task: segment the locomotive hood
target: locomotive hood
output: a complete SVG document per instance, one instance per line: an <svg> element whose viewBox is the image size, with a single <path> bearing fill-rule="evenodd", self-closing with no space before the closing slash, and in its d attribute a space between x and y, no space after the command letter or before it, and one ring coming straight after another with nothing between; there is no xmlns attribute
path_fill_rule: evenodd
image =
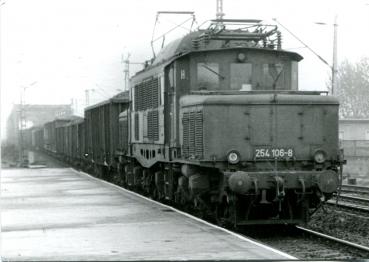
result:
<svg viewBox="0 0 369 262"><path fill-rule="evenodd" d="M181 107L185 107L203 105L239 105L262 104L322 104L339 105L338 99L332 96L327 96L315 95L309 94L301 95L297 92L294 94L287 94L273 93L264 94L256 93L258 94L232 95L188 95L181 98L180 103Z"/></svg>
<svg viewBox="0 0 369 262"><path fill-rule="evenodd" d="M316 152L321 150L326 158L336 162L338 154L338 100L333 96L314 95L307 92L298 93L294 91L289 94L285 93L259 93L245 92L248 94L230 95L190 95L183 97L180 101L181 121L183 125L183 145L185 157L209 160L216 158L225 161L229 152L238 152L240 161L251 161L259 156L259 151L267 150L271 152L275 152L286 157L286 152L289 152L289 157L302 161L310 161ZM200 139L204 140L203 145ZM222 139L227 136L227 140Z"/></svg>

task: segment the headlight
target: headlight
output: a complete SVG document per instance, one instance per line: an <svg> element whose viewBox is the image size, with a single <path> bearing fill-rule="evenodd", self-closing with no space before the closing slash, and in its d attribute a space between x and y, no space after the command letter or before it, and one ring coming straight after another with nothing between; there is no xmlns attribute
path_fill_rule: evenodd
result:
<svg viewBox="0 0 369 262"><path fill-rule="evenodd" d="M229 163L232 164L237 164L240 160L240 156L238 152L233 150L229 152L227 158Z"/></svg>
<svg viewBox="0 0 369 262"><path fill-rule="evenodd" d="M322 162L323 164L326 159L326 155L325 151L318 149L320 150L316 150L314 154L314 158L315 162L319 163L321 164Z"/></svg>

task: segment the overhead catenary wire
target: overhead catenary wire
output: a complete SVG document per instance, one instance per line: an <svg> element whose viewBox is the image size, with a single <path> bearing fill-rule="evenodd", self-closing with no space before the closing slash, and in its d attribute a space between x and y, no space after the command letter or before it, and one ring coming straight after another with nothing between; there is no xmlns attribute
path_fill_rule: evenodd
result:
<svg viewBox="0 0 369 262"><path fill-rule="evenodd" d="M190 28L188 27L183 26L183 23L182 25L178 25L178 27L183 29L184 30L191 32L192 28L192 23ZM165 21L174 25L177 25L177 23L171 20L167 19L165 19Z"/></svg>
<svg viewBox="0 0 369 262"><path fill-rule="evenodd" d="M192 20L191 27L190 31L191 31L193 26L196 21L195 15L193 11L158 11L156 17L152 33L151 44L151 48L153 53L153 57L155 60L156 56L156 55L154 47L154 42L155 42L160 39L163 39L162 46L163 47L164 46L165 36L179 27L183 28L183 24L187 23L190 20ZM156 27L159 22L159 18L160 14L169 14L174 15L172 14L183 15L191 15L191 17L187 19L183 22L179 24L178 24L174 27L158 37L154 39L155 35Z"/></svg>
<svg viewBox="0 0 369 262"><path fill-rule="evenodd" d="M323 58L318 54L311 48L298 37L288 29L284 26L275 18L273 18L273 22L274 21L280 25L283 28L297 40L301 43L308 49L316 56L325 64L331 69L332 69L332 66Z"/></svg>
<svg viewBox="0 0 369 262"><path fill-rule="evenodd" d="M190 20L194 18L191 17L187 19L180 24L177 25L173 28L164 33L158 37L152 40L151 42L153 43L160 39L169 33L180 27L183 27L181 26Z"/></svg>

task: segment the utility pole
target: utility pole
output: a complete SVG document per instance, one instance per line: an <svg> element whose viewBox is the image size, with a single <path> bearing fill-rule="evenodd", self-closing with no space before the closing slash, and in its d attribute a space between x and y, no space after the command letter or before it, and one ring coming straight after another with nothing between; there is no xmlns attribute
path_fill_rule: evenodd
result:
<svg viewBox="0 0 369 262"><path fill-rule="evenodd" d="M74 100L75 99L71 98L71 102L72 116L74 114L75 110Z"/></svg>
<svg viewBox="0 0 369 262"><path fill-rule="evenodd" d="M85 104L87 108L89 105L89 91L87 88L85 91Z"/></svg>
<svg viewBox="0 0 369 262"><path fill-rule="evenodd" d="M25 93L27 88L31 87L37 83L37 81L34 81L34 82L30 84L27 86L23 86L21 87L20 98L19 120L18 124L19 132L19 146L20 154L19 152L20 164L21 166L25 166L27 163L27 159L25 153L25 149L23 133L24 131L27 127L26 115L25 104Z"/></svg>
<svg viewBox="0 0 369 262"><path fill-rule="evenodd" d="M85 89L85 104L87 108L90 104L90 91L94 91L94 89Z"/></svg>
<svg viewBox="0 0 369 262"><path fill-rule="evenodd" d="M337 90L337 71L338 73L337 66L337 30L338 25L337 22L337 15L335 15L333 26L333 48L332 65L329 65L331 69L331 94L334 95ZM322 22L317 22L314 24L323 25L333 25Z"/></svg>
<svg viewBox="0 0 369 262"><path fill-rule="evenodd" d="M121 63L124 64L124 71L123 69L124 77L124 86L123 91L129 91L129 87L130 73L130 65L138 65L145 66L145 63L137 62L132 62L129 60L131 55L129 52L126 58L125 59L123 54L122 53L121 59Z"/></svg>
<svg viewBox="0 0 369 262"><path fill-rule="evenodd" d="M336 14L334 21L333 28L334 26L333 44L333 52L332 71L332 88L331 92L333 96L336 91L337 86L337 71L338 73L337 66L337 25L337 16Z"/></svg>
<svg viewBox="0 0 369 262"><path fill-rule="evenodd" d="M20 166L24 166L25 164L25 156L24 152L25 150L24 145L24 141L23 132L26 128L26 124L25 107L25 92L27 87L23 86L21 91L20 98L19 118L19 160Z"/></svg>
<svg viewBox="0 0 369 262"><path fill-rule="evenodd" d="M74 99L74 108L75 106L74 110L75 114L77 114L78 116L79 111L78 104L78 100L76 99Z"/></svg>
<svg viewBox="0 0 369 262"><path fill-rule="evenodd" d="M122 63L124 63L124 87L123 91L125 91L129 90L129 66L130 64L129 59L131 54L129 52L127 56L125 60L123 54L122 57Z"/></svg>

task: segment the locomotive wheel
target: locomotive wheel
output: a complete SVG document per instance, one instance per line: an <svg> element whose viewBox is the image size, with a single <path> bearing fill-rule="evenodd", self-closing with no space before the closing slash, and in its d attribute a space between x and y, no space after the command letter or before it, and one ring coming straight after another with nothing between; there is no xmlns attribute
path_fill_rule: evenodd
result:
<svg viewBox="0 0 369 262"><path fill-rule="evenodd" d="M118 175L117 180L119 185L125 187L126 185L126 174L124 170L124 165L121 163L119 163L118 166Z"/></svg>
<svg viewBox="0 0 369 262"><path fill-rule="evenodd" d="M109 166L102 166L101 169L102 178L107 181L110 182L111 182L112 178L111 175L112 177L112 172Z"/></svg>
<svg viewBox="0 0 369 262"><path fill-rule="evenodd" d="M159 189L155 187L152 194L152 198L155 200L161 201L165 199L165 196L163 192L159 190L157 190Z"/></svg>
<svg viewBox="0 0 369 262"><path fill-rule="evenodd" d="M221 203L216 206L215 215L216 222L219 226L234 229L237 227L237 204L234 200L228 203L226 201L222 201L222 203Z"/></svg>
<svg viewBox="0 0 369 262"><path fill-rule="evenodd" d="M174 198L175 203L179 205L180 206L184 206L188 202L187 199L187 194L180 188L179 187L176 193L175 191Z"/></svg>
<svg viewBox="0 0 369 262"><path fill-rule="evenodd" d="M203 219L208 220L214 220L214 210L213 212L209 204L210 203L207 195L201 194L197 195L196 195L193 200L193 208L196 215L197 216Z"/></svg>
<svg viewBox="0 0 369 262"><path fill-rule="evenodd" d="M177 206L181 209L187 212L190 210L190 206L191 202L190 201L189 202L190 198L187 192L181 188L179 186L174 194L174 201Z"/></svg>
<svg viewBox="0 0 369 262"><path fill-rule="evenodd" d="M143 172L143 177L142 181L143 193L144 194L147 196L152 196L154 192L155 188L154 178L154 174L148 169L144 169Z"/></svg>

